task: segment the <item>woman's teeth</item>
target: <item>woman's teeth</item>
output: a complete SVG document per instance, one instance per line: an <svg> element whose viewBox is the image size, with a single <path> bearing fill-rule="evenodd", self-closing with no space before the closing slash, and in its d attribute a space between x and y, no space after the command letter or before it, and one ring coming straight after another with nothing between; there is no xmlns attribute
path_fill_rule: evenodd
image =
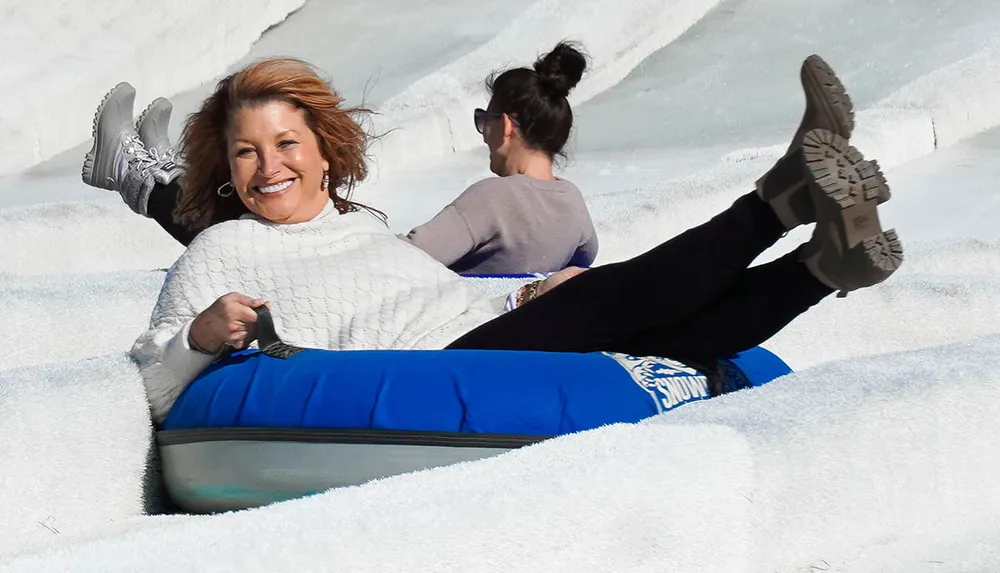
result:
<svg viewBox="0 0 1000 573"><path fill-rule="evenodd" d="M292 184L293 180L288 180L283 182L272 185L261 187L257 187L256 190L261 193L265 194L276 193L282 191L286 189Z"/></svg>

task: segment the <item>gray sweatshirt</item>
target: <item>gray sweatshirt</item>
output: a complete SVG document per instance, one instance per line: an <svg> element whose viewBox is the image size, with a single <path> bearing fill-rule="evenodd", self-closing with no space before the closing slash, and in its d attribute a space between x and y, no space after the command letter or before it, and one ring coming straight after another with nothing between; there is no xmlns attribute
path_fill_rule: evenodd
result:
<svg viewBox="0 0 1000 573"><path fill-rule="evenodd" d="M574 184L566 180L543 180L521 175L485 179L471 186L427 223L413 229L404 238L456 272L466 274L497 274L554 272L571 265L588 266L595 260L599 242L581 193Z"/></svg>

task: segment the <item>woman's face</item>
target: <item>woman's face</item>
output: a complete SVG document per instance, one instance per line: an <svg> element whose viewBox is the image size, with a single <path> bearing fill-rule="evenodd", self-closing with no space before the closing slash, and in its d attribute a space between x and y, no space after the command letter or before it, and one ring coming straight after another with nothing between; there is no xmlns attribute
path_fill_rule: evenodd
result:
<svg viewBox="0 0 1000 573"><path fill-rule="evenodd" d="M328 203L330 196L322 187L323 174L329 169L329 163L321 154L317 137L307 124L303 111L286 102L275 101L240 109L235 115L227 132L228 154L232 185L242 201L250 211L263 218L276 223L298 223L310 220L318 215Z"/></svg>

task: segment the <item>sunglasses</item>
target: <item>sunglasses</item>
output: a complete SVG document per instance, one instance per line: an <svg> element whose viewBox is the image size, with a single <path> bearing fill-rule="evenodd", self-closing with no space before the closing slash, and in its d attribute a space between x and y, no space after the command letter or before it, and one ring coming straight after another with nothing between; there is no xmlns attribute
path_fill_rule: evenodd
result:
<svg viewBox="0 0 1000 573"><path fill-rule="evenodd" d="M481 108L476 108L474 111L474 123L477 130L481 135L484 131L486 122L488 118L499 118L504 116L506 114L499 112L493 112L487 111ZM511 123L515 126L519 127L519 123L511 117Z"/></svg>

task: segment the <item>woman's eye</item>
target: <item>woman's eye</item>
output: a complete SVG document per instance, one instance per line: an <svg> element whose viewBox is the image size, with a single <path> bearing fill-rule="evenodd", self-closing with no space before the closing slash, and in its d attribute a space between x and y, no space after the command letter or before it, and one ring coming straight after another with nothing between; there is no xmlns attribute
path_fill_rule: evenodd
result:
<svg viewBox="0 0 1000 573"><path fill-rule="evenodd" d="M237 150L236 155L238 157L246 157L253 153L255 151L251 148L242 148Z"/></svg>
<svg viewBox="0 0 1000 573"><path fill-rule="evenodd" d="M293 140L283 140L279 143L279 147L288 147L296 144L297 142Z"/></svg>

